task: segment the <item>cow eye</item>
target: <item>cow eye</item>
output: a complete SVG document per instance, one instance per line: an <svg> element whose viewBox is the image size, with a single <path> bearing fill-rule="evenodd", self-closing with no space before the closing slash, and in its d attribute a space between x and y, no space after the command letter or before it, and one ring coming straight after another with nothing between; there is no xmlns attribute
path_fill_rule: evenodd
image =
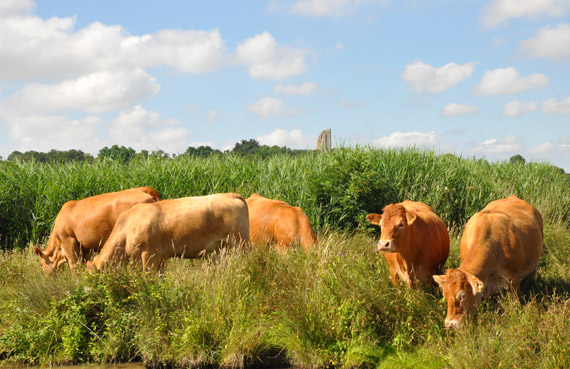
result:
<svg viewBox="0 0 570 369"><path fill-rule="evenodd" d="M397 225L398 228L402 228L404 225L403 221L400 221Z"/></svg>
<svg viewBox="0 0 570 369"><path fill-rule="evenodd" d="M464 291L459 291L456 297L456 298L459 302L463 302L466 296Z"/></svg>

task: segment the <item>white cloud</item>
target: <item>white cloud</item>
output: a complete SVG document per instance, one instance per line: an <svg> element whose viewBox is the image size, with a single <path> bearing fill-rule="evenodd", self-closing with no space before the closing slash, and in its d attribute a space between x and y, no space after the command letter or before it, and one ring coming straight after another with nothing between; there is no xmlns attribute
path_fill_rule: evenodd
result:
<svg viewBox="0 0 570 369"><path fill-rule="evenodd" d="M275 145L280 146L286 146L290 148L300 149L304 149L311 148L316 145L316 136L304 136L301 130L297 129L289 131L279 128L268 134L256 137L256 139L260 144L265 145L271 146Z"/></svg>
<svg viewBox="0 0 570 369"><path fill-rule="evenodd" d="M529 148L528 151L529 154L534 157L538 157L542 158L555 155L566 155L570 157L570 136L565 136L560 139L553 142L549 142L537 145Z"/></svg>
<svg viewBox="0 0 570 369"><path fill-rule="evenodd" d="M274 92L278 94L295 95L303 95L305 96L314 94L317 87L317 84L313 82L306 82L300 85L284 85L278 84L280 85L275 86Z"/></svg>
<svg viewBox="0 0 570 369"><path fill-rule="evenodd" d="M304 50L282 46L278 44L269 32L264 32L247 39L236 47L236 57L241 62L249 65L248 72L252 78L276 80L281 80L295 76L304 72L306 68L305 59L307 52Z"/></svg>
<svg viewBox="0 0 570 369"><path fill-rule="evenodd" d="M0 3L0 18L16 15L30 14L35 7L35 3L31 0L2 0Z"/></svg>
<svg viewBox="0 0 570 369"><path fill-rule="evenodd" d="M191 132L186 128L181 126L181 122L177 119L161 119L159 114L154 112L149 112L139 105L130 109L121 111L118 117L113 120L109 128L109 134L112 140L118 144L131 147L137 150L147 149L156 150L160 149L170 153L181 152L187 148L189 139Z"/></svg>
<svg viewBox="0 0 570 369"><path fill-rule="evenodd" d="M8 134L13 141L15 149L22 151L27 151L32 150L46 152L52 149L63 150L77 149L86 152L94 154L103 146L104 142L100 139L96 137L96 132L102 123L102 119L98 117L85 117L80 119L70 120L68 118L60 116L49 116L29 115L27 116L4 117L7 127Z"/></svg>
<svg viewBox="0 0 570 369"><path fill-rule="evenodd" d="M199 73L219 68L222 64L225 47L218 30L207 31L189 30L162 30L154 34L139 36L129 36L126 30L120 26L109 26L96 22L82 29L75 30L75 19L54 17L47 20L34 16L5 17L0 24L0 79L15 80L25 80L67 78L104 70L130 69L138 67L150 67L165 65L183 73Z"/></svg>
<svg viewBox="0 0 570 369"><path fill-rule="evenodd" d="M475 107L469 105L453 103L449 103L451 104L446 105L442 110L443 115L448 116L449 116L472 115L477 114L479 110Z"/></svg>
<svg viewBox="0 0 570 369"><path fill-rule="evenodd" d="M509 117L521 117L527 113L537 110L537 105L534 101L530 101L525 103L519 100L515 100L506 104L503 108L502 112L502 116Z"/></svg>
<svg viewBox="0 0 570 369"><path fill-rule="evenodd" d="M564 61L570 61L570 24L566 23L559 23L556 28L553 28L549 25L540 29L535 36L520 43L519 48L526 56L537 58L547 58Z"/></svg>
<svg viewBox="0 0 570 369"><path fill-rule="evenodd" d="M284 103L280 99L267 97L269 98L263 98L259 100L254 104L248 105L247 110L253 113L257 114L259 119L265 119L271 116L281 116L284 112Z"/></svg>
<svg viewBox="0 0 570 369"><path fill-rule="evenodd" d="M374 1L366 0L297 0L293 2L283 5L280 2L274 1L268 6L268 10L273 11L283 10L287 12L310 17L325 17L336 18L342 16L353 14L364 3L374 2L382 4L385 4L389 2L388 0L378 0Z"/></svg>
<svg viewBox="0 0 570 369"><path fill-rule="evenodd" d="M504 157L515 154L521 153L524 149L524 145L520 138L516 136L512 135L508 135L500 139L492 138L494 139L489 139L474 147L472 150L474 153L493 156Z"/></svg>
<svg viewBox="0 0 570 369"><path fill-rule="evenodd" d="M513 67L509 67L486 71L484 74L481 83L475 86L473 90L473 94L484 96L502 94L514 94L538 88L547 86L549 82L548 76L541 74L533 74L525 77L521 77L518 71Z"/></svg>
<svg viewBox="0 0 570 369"><path fill-rule="evenodd" d="M207 115L207 122L210 123L215 122L219 115L219 111L215 110L210 110Z"/></svg>
<svg viewBox="0 0 570 369"><path fill-rule="evenodd" d="M416 92L438 93L453 87L470 76L473 72L474 68L477 63L473 62L462 65L454 63L449 63L439 68L435 68L421 61L415 61L414 63L407 65L401 77L405 81L409 83L412 90Z"/></svg>
<svg viewBox="0 0 570 369"><path fill-rule="evenodd" d="M57 84L30 84L7 98L5 102L0 102L0 106L5 112L18 113L25 113L31 111L35 113L62 111L73 109L77 109L92 113L102 113L133 105L159 92L160 87L154 78L142 69L138 68L130 71L119 71L111 72L105 71L88 74L72 80L67 80Z"/></svg>
<svg viewBox="0 0 570 369"><path fill-rule="evenodd" d="M507 21L512 18L538 18L539 16L546 15L552 17L563 17L570 8L570 0L494 0L491 4L482 11L481 16L484 29L508 24Z"/></svg>
<svg viewBox="0 0 570 369"><path fill-rule="evenodd" d="M405 147L430 147L435 145L439 142L439 138L434 131L426 133L416 131L404 133L405 132L396 131L388 136L382 137L374 140L373 145L386 148Z"/></svg>
<svg viewBox="0 0 570 369"><path fill-rule="evenodd" d="M542 111L543 111L549 114L558 115L570 115L570 97L562 100L557 100L553 98L542 101Z"/></svg>

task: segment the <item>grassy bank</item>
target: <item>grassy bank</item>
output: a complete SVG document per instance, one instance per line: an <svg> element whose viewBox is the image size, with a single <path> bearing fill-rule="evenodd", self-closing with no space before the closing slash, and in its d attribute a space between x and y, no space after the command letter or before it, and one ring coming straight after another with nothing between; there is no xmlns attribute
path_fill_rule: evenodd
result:
<svg viewBox="0 0 570 369"><path fill-rule="evenodd" d="M467 160L427 151L405 150L379 150L364 148L338 149L327 155L312 153L292 157L280 155L264 159L231 155L221 155L208 158L194 158L183 156L173 159L150 158L123 164L110 160L91 163L47 164L24 162L0 162L0 249L24 248L29 242L40 243L48 236L57 212L66 201L137 186L147 185L156 188L164 199L221 192L237 192L247 197L254 191L269 198L277 198L302 207L318 231L333 229L341 232L353 230L365 222L364 217L368 212L379 212L383 205L407 199L426 202L441 216L450 228L461 228L469 217L493 200L513 194L528 201L540 210L546 220L552 223L570 225L570 177L554 166L533 163L527 164L489 163L483 160Z"/></svg>
<svg viewBox="0 0 570 369"><path fill-rule="evenodd" d="M568 175L547 164L495 164L412 150L388 151L360 148L336 150L328 155L275 156L265 159L227 155L204 158L146 159L124 164L108 161L79 164L49 164L0 162L0 355L0 364L14 361L29 364L55 364L142 360L150 367L247 367L261 362L306 367L441 368L537 367L542 368L570 367L570 197ZM45 279L37 257L30 252L30 244L45 241L60 206L68 200L141 185L154 186L165 198L233 191L247 197L253 192L301 206L316 227L320 245L309 254L295 251L282 255L267 247L244 253L232 250L201 260L170 260L163 277L126 267L88 276L82 269L74 280L67 271ZM406 198L426 202L439 214L457 237L468 218L489 202L513 193L538 207L546 221L545 247L535 284L523 287L521 303L504 294L484 303L477 318L457 333L443 329L446 304L437 288L409 289L393 287L384 259L373 251L377 231L365 224L365 214ZM459 266L458 239L454 236L447 267Z"/></svg>
<svg viewBox="0 0 570 369"><path fill-rule="evenodd" d="M141 360L151 367L221 366L241 367L275 360L300 367L461 368L518 367L554 368L570 367L570 247L570 230L560 225L547 225L545 249L535 285L523 287L522 304L505 294L483 304L476 319L459 332L450 332L442 328L446 306L438 290L393 288L384 258L374 252L374 238L363 234L347 236L336 233L321 234L319 247L309 254L295 251L282 255L271 249L260 248L248 253L231 251L203 260L170 260L164 277L127 267L89 276L82 269L75 280L66 272L49 279L43 276L36 256L29 249L0 253L0 357L6 362L18 361L33 364L54 364ZM458 240L454 238L448 267L459 265Z"/></svg>

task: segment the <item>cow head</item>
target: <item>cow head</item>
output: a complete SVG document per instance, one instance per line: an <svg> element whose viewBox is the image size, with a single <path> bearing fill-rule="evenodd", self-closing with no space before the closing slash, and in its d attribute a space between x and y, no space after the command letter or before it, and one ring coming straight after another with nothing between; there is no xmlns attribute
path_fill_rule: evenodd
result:
<svg viewBox="0 0 570 369"><path fill-rule="evenodd" d="M367 215L366 219L370 222L381 227L381 237L378 243L378 251L387 252L399 252L410 244L411 240L411 232L410 227L416 219L416 213L413 211L408 211L400 204L390 204L383 208L383 214L372 213Z"/></svg>
<svg viewBox="0 0 570 369"><path fill-rule="evenodd" d="M433 277L442 289L444 297L448 303L447 314L444 325L448 328L457 328L461 326L465 317L476 315L477 308L480 303L484 286L483 282L473 275L467 272L456 269L448 269L445 275L434 275Z"/></svg>
<svg viewBox="0 0 570 369"><path fill-rule="evenodd" d="M59 250L56 250L52 252L46 251L47 252L42 251L39 247L35 246L33 248L34 253L40 256L41 264L46 276L50 276L55 272L66 262L65 258Z"/></svg>

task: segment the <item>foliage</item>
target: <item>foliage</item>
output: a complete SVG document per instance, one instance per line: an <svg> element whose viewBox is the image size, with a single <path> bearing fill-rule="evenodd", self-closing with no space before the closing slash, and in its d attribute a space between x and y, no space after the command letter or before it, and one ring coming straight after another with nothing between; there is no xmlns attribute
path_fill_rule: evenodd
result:
<svg viewBox="0 0 570 369"><path fill-rule="evenodd" d="M247 367L272 362L274 368L289 364L298 367L460 368L521 367L560 368L569 366L570 342L567 338L570 322L570 259L566 258L570 231L561 225L547 225L545 240L549 250L565 249L563 256L543 257L535 285L524 286L520 301L504 294L484 302L477 317L461 330L452 333L443 327L446 305L435 286L412 289L393 286L384 259L374 252L374 239L363 234L348 236L334 232L320 234L318 247L306 254L299 248L283 254L270 247L259 247L250 251L226 250L201 260L170 259L164 275L146 273L135 267L120 267L89 276L81 267L75 279L67 271L50 278L44 277L37 258L29 248L23 251L0 252L0 349L4 362L41 365L142 360L147 367ZM453 237L449 267L457 267L459 239Z"/></svg>
<svg viewBox="0 0 570 369"><path fill-rule="evenodd" d="M521 155L517 154L515 155L510 157L509 162L509 164L525 164L526 162L526 160Z"/></svg>
<svg viewBox="0 0 570 369"><path fill-rule="evenodd" d="M118 161L122 163L127 163L132 160L135 156L135 150L129 147L114 145L111 147L105 147L101 149L98 154L98 158L104 159L107 158L112 159Z"/></svg>
<svg viewBox="0 0 570 369"><path fill-rule="evenodd" d="M528 201L538 208L548 222L570 225L570 177L557 168L547 164L531 163L525 165L491 164L483 160L476 161L427 151L407 150L381 150L364 147L336 149L327 154L309 151L298 155L274 155L264 158L259 155L240 156L234 153L197 157L186 155L166 159L159 153L124 163L108 158L92 162L52 163L9 161L0 162L0 248L22 248L30 242L39 243L45 240L62 205L67 201L138 186L151 186L158 190L164 199L221 192L236 192L247 198L254 192L267 197L283 200L304 210L317 230L334 229L341 231L360 229L373 230L363 218L369 212L380 212L385 205L406 199L424 202L432 207L451 229L461 229L471 215L483 208L490 201L513 194Z"/></svg>
<svg viewBox="0 0 570 369"><path fill-rule="evenodd" d="M49 162L66 163L77 161L81 162L86 161L93 162L93 158L90 154L86 154L79 150L74 150L60 151L53 149L47 153L32 151L27 151L23 153L16 151L12 152L8 157L7 160L14 161L18 160L21 161Z"/></svg>

